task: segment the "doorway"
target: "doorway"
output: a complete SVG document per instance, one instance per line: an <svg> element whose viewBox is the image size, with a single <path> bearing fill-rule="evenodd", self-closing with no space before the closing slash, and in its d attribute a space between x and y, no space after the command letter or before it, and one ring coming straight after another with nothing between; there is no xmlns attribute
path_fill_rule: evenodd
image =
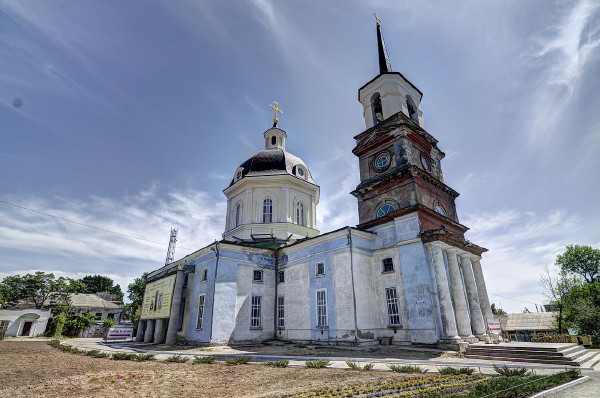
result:
<svg viewBox="0 0 600 398"><path fill-rule="evenodd" d="M24 322L23 328L21 334L21 336L29 336L33 322L31 321L26 321L28 322Z"/></svg>

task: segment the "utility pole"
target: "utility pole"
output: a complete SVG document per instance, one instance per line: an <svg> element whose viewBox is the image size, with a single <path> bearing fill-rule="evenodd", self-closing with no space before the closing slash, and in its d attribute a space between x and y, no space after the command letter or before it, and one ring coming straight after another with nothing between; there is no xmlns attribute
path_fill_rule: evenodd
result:
<svg viewBox="0 0 600 398"><path fill-rule="evenodd" d="M177 232L178 232L177 228L171 228L170 239L166 258L165 265L167 265L173 262L174 261L174 257L176 244L177 238L176 240Z"/></svg>

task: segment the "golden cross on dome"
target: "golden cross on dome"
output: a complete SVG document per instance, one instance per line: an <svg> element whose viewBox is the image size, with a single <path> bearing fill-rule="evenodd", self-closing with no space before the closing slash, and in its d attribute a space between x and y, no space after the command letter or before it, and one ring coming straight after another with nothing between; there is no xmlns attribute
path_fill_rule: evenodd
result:
<svg viewBox="0 0 600 398"><path fill-rule="evenodd" d="M380 18L379 18L377 13L373 13L373 17L374 16L376 20L376 24L379 26L381 23L381 22Z"/></svg>
<svg viewBox="0 0 600 398"><path fill-rule="evenodd" d="M274 110L274 114L273 123L274 121L273 127L276 127L279 120L278 117L278 113L279 113L283 114L283 110L279 108L279 105L277 101L274 101L274 104L271 104L268 106Z"/></svg>

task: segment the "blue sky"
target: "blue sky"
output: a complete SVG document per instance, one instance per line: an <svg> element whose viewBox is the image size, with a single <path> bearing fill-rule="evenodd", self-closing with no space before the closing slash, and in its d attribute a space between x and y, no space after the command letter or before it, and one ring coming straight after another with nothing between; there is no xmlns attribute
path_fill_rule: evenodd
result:
<svg viewBox="0 0 600 398"><path fill-rule="evenodd" d="M285 112L279 126L288 132L287 150L303 158L322 190L317 223L322 232L358 223L356 200L348 193L358 184L358 164L352 152L353 136L365 130L361 107L356 90L377 74L374 10L380 15L393 70L403 72L424 94L422 105L427 130L440 141L446 183L462 194L457 201L460 221L471 228L466 237L491 251L482 259L492 301L513 312L544 301L538 282L543 265L551 265L567 243L600 246L599 190L600 143L600 3L592 0L560 1L462 1L458 4L439 1L131 1L0 1L0 199L46 213L164 244L136 240L70 223L0 203L0 277L39 270L75 277L97 273L108 275L124 286L136 277L163 264L171 226L179 227L177 258L218 239L224 228L224 190L237 166L262 147L262 132L270 126L270 104L276 99Z"/></svg>

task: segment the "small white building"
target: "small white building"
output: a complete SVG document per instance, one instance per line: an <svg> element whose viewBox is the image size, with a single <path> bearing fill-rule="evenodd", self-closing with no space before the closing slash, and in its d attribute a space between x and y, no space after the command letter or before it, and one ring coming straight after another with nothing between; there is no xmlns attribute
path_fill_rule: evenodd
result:
<svg viewBox="0 0 600 398"><path fill-rule="evenodd" d="M30 308L26 309L0 309L0 325L7 323L5 337L30 336L36 336L41 335L45 332L48 321L50 317L51 311L41 309Z"/></svg>
<svg viewBox="0 0 600 398"><path fill-rule="evenodd" d="M72 307L70 314L74 315L78 315L89 312L95 315L97 321L103 321L107 319L113 319L117 322L119 322L123 311L123 306L120 304L114 301L105 300L96 294L78 293L79 294L71 294L70 299Z"/></svg>

